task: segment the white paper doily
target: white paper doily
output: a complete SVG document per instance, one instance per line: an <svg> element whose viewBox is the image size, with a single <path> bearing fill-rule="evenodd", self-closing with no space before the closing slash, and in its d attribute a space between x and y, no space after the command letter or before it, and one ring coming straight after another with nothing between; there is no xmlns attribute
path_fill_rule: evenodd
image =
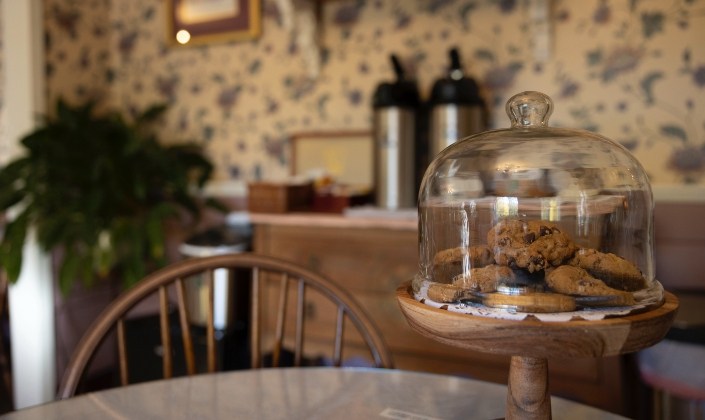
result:
<svg viewBox="0 0 705 420"><path fill-rule="evenodd" d="M418 301L433 307L454 312L498 319L517 320L523 320L530 316L544 322L565 322L578 319L592 321L600 320L610 317L615 317L627 315L631 313L642 311L650 307L661 303L664 295L664 289L658 281L654 281L650 288L634 292L633 295L637 303L631 306L619 307L592 307L569 312L543 313L513 312L506 309L492 308L475 302L443 303L436 302L428 298L427 293L429 281L425 280L419 284L418 291L414 291L414 298Z"/></svg>

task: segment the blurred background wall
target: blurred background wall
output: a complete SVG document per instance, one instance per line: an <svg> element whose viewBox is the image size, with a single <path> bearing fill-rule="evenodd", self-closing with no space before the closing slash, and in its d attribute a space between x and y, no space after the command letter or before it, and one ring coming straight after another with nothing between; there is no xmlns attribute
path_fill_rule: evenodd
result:
<svg viewBox="0 0 705 420"><path fill-rule="evenodd" d="M543 50L531 20L538 0L331 0L320 2L321 13L315 24L315 43L300 42L303 27L296 24L296 10L306 10L306 0L264 0L262 6L262 34L257 40L174 47L167 39L167 14L164 0L45 0L48 104L61 95L73 102L99 96L106 104L132 111L162 101L172 104L161 137L176 141L193 139L203 143L217 166L217 181L281 178L289 173L290 135L302 131L368 129L371 125L371 96L377 83L394 78L388 55L397 54L410 75L417 79L422 95L427 96L434 80L445 73L448 49L458 46L466 73L478 80L491 107L491 127L508 127L503 102L522 90L540 90L554 98L555 109L551 125L590 129L613 139L630 149L644 165L654 185L705 184L705 0L547 0L550 15L549 36ZM3 108L13 102L0 94Z"/></svg>

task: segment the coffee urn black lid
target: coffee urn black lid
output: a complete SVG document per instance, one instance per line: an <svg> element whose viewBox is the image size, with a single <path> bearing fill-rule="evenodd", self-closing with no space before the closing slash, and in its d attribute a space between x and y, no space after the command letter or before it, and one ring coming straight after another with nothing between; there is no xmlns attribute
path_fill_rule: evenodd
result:
<svg viewBox="0 0 705 420"><path fill-rule="evenodd" d="M405 73L397 57L393 53L390 57L396 74L396 81L392 82L383 82L378 85L373 96L373 109L389 107L416 108L420 102L420 98L418 88L416 82L405 78Z"/></svg>
<svg viewBox="0 0 705 420"><path fill-rule="evenodd" d="M479 87L474 79L463 75L462 67L457 49L454 48L450 50L451 65L446 76L435 81L431 93L429 101L430 106L446 104L469 105L481 105L484 103L479 91Z"/></svg>

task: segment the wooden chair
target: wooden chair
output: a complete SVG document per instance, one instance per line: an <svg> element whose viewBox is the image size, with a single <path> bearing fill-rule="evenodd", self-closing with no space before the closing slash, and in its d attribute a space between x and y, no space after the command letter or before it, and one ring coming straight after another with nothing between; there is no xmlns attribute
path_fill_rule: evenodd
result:
<svg viewBox="0 0 705 420"><path fill-rule="evenodd" d="M311 336L319 338L323 332L320 323L308 330L305 326L322 313L312 306L311 299L317 299L316 306L324 301L333 308L335 319L329 323L331 364L341 366L343 348L354 347L358 354L362 348L374 367L392 368L392 357L379 331L363 309L349 293L325 277L293 263L271 257L249 253L240 253L188 259L175 263L148 276L114 300L93 323L76 347L59 386L58 398L63 399L74 395L90 360L100 345L112 331L116 330L119 366L120 387L129 384L126 343L126 318L131 309L150 296L158 295L163 378L174 377L174 367L173 319L177 315L185 363L185 374L190 375L198 373L188 309L185 283L197 275L205 276L208 296L206 334L206 372L215 372L217 368L216 355L216 330L213 317L214 287L215 272L227 269L229 285L244 281L250 286L248 347L250 356L250 368L262 368L265 354L271 357L271 367L279 366L285 346L293 346L293 366L301 366ZM354 329L346 329L346 319L350 321ZM244 269L247 275L234 275Z"/></svg>

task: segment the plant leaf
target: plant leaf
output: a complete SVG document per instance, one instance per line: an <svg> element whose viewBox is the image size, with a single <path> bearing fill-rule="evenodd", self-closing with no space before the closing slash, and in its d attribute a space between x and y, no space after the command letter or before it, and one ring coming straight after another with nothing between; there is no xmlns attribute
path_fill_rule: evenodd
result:
<svg viewBox="0 0 705 420"><path fill-rule="evenodd" d="M19 277L22 265L23 258L22 254L25 240L27 234L29 219L27 212L23 212L13 221L6 224L5 229L0 246L0 265L5 270L10 282L15 283Z"/></svg>
<svg viewBox="0 0 705 420"><path fill-rule="evenodd" d="M81 261L81 257L77 254L69 250L65 254L59 270L59 287L63 295L67 295L70 291L75 281L79 276L82 266Z"/></svg>
<svg viewBox="0 0 705 420"><path fill-rule="evenodd" d="M18 277L22 262L22 251L28 226L36 226L38 243L46 250L61 249L66 253L59 267L59 282L62 290L69 291L74 281L81 279L87 285L111 272L121 274L128 285L142 278L146 270L165 263L164 221L186 213L200 214L200 202L194 194L205 184L212 174L213 166L196 142L162 144L154 132L155 124L168 108L165 104L153 105L131 119L113 111L99 111L94 100L76 106L59 97L51 116L44 118L43 124L22 138L25 155L9 163L0 170L0 211L19 205L23 206L22 218L8 224L0 246L0 262L14 281ZM100 242L101 232L111 232L109 245Z"/></svg>
<svg viewBox="0 0 705 420"><path fill-rule="evenodd" d="M168 105L161 103L163 104L156 104L151 106L140 115L139 115L135 123L139 126L146 123L153 122L164 114L168 108Z"/></svg>

